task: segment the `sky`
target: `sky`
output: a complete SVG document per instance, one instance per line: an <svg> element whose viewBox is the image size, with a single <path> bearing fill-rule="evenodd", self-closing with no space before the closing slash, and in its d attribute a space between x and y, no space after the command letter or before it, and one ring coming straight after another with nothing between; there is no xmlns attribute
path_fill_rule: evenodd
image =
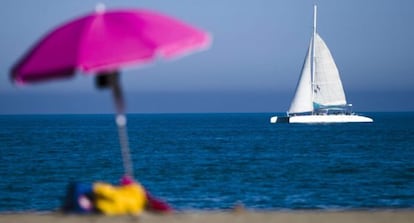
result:
<svg viewBox="0 0 414 223"><path fill-rule="evenodd" d="M148 1L142 0L73 0L67 1L45 0L30 1L22 0L2 0L0 11L0 114L30 114L113 113L114 108L110 92L98 90L94 87L94 79L79 72L74 79L23 86L14 86L10 80L10 69L41 37L56 27L70 20L94 11L97 3L104 3L108 9L121 8L142 8L154 10L176 18L209 32L213 39L210 49L171 61L159 60L138 69L123 70L121 79L127 106L127 113L252 112L286 112L292 99L312 32L313 14L313 4L318 4L318 31L329 47L339 69L348 102L353 104L354 112L384 111L414 111L414 0L349 0L345 1L317 0L155 0Z"/></svg>

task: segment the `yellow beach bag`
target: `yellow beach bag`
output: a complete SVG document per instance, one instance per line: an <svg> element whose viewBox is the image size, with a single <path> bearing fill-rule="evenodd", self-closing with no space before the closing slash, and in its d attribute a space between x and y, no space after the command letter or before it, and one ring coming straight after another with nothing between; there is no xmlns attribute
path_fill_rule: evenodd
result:
<svg viewBox="0 0 414 223"><path fill-rule="evenodd" d="M114 186L110 184L98 182L93 184L93 190L95 201L94 201L96 209L101 212L107 215L120 215L127 214L138 215L142 212L145 207L146 201L146 196L145 189L141 185L137 183L133 183L126 185L118 186Z"/></svg>

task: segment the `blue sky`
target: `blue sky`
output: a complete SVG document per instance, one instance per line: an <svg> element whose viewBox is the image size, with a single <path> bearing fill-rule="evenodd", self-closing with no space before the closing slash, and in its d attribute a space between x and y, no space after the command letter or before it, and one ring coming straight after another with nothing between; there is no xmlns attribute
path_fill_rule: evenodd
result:
<svg viewBox="0 0 414 223"><path fill-rule="evenodd" d="M145 8L162 12L208 31L213 37L213 44L209 50L171 61L158 61L142 68L123 71L122 82L127 104L128 113L202 112L283 112L287 110L292 99L312 30L313 3L318 3L318 30L331 50L340 71L348 102L354 104L354 111L414 111L414 1L406 0L353 0L343 1L321 0L201 0L197 1L185 0L123 0L111 1L100 0L109 8ZM24 1L20 0L2 0L0 10L0 25L2 29L0 43L0 114L63 113L112 113L114 110L109 92L95 90L93 78L79 74L73 79L19 87L13 86L9 79L9 69L36 41L53 28L69 20L93 11L98 1L86 0L57 1L51 0Z"/></svg>

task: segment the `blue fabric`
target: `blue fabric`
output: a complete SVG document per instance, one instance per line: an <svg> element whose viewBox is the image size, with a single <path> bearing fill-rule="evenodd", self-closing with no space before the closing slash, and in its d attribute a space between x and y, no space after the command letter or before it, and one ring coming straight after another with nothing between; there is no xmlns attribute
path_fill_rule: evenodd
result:
<svg viewBox="0 0 414 223"><path fill-rule="evenodd" d="M92 184L82 183L74 182L76 183L70 183L68 186L65 202L63 208L63 210L68 212L85 213L89 213L93 211L93 209L86 209L80 205L79 200L80 197L84 196L90 200L92 203L93 197L93 189Z"/></svg>

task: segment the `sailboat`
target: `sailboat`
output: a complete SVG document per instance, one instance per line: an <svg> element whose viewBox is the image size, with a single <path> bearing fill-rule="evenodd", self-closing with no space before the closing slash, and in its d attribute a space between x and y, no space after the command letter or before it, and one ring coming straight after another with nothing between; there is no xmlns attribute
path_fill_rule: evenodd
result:
<svg viewBox="0 0 414 223"><path fill-rule="evenodd" d="M328 47L324 41L316 31L316 25L317 7L315 4L314 10L313 33L302 69L301 74L296 89L295 95L286 116L282 117L274 116L270 118L270 123L336 123L359 122L374 122L371 118L358 115L352 112L352 104L347 103L344 91L337 67Z"/></svg>

